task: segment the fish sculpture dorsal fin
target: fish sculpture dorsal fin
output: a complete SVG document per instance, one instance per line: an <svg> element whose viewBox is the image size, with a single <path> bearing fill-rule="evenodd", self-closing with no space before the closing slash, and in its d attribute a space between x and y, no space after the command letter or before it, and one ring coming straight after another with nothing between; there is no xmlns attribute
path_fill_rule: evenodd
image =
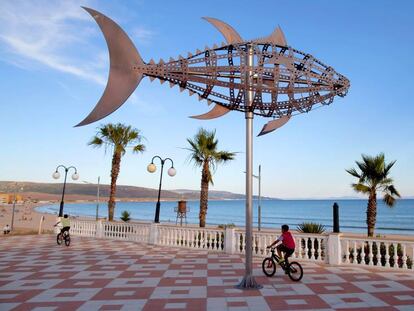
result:
<svg viewBox="0 0 414 311"><path fill-rule="evenodd" d="M279 26L275 28L275 29L269 36L262 38L261 38L254 40L253 41L257 43L272 43L276 45L285 46L287 46L287 42L284 34L280 26Z"/></svg>
<svg viewBox="0 0 414 311"><path fill-rule="evenodd" d="M243 40L236 30L226 23L222 21L215 18L207 17L203 17L203 19L204 19L210 23L220 31L226 40L228 44L232 44L241 43L243 42Z"/></svg>

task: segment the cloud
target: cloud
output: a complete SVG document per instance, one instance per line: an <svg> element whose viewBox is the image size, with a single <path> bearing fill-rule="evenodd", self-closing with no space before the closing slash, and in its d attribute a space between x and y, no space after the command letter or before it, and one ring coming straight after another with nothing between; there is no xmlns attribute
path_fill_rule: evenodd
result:
<svg viewBox="0 0 414 311"><path fill-rule="evenodd" d="M132 37L134 38L141 43L148 43L153 38L155 34L153 31L146 29L142 27L137 27L133 29L131 33L132 33Z"/></svg>
<svg viewBox="0 0 414 311"><path fill-rule="evenodd" d="M2 0L0 7L0 59L18 67L26 69L32 69L39 66L45 66L51 69L76 76L102 85L106 84L109 62L107 49L99 29L87 13L81 9L80 5L95 7L88 1L60 1L38 0L33 1L15 0ZM133 35L144 40L150 40L152 32L143 28L136 28Z"/></svg>
<svg viewBox="0 0 414 311"><path fill-rule="evenodd" d="M128 100L131 105L139 110L140 113L147 116L157 116L164 115L166 111L164 107L161 105L157 103L142 99L142 98L133 93Z"/></svg>

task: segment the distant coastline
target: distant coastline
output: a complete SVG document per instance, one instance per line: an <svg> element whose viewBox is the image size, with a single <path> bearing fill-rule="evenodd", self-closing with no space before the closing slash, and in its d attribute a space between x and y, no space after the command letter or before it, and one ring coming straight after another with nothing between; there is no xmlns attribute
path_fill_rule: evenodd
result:
<svg viewBox="0 0 414 311"><path fill-rule="evenodd" d="M18 193L26 199L33 201L59 201L61 197L63 184L59 183L18 182L18 187L24 190ZM157 200L158 193L158 189L147 188L143 187L121 185L117 185L116 199L119 201L132 202L137 202ZM65 201L70 202L88 201L93 202L96 198L98 184L88 184L66 183ZM162 200L169 201L186 200L190 201L199 199L199 190L176 189L178 190L162 190ZM225 191L209 190L209 199L214 200L244 200L246 195ZM9 193L14 190L16 182L6 181L0 181L0 193ZM108 200L111 185L99 184L100 193L100 197L102 201ZM278 198L262 197L263 200L270 199L276 199Z"/></svg>

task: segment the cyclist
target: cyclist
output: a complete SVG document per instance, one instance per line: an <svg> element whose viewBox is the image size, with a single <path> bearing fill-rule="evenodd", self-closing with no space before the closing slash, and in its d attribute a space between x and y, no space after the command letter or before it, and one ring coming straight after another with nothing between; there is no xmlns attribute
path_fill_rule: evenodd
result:
<svg viewBox="0 0 414 311"><path fill-rule="evenodd" d="M69 234L70 226L70 221L67 214L65 214L63 218L60 217L59 221L54 225L57 226L60 222L62 225L62 227L60 232L63 236L63 234L66 230Z"/></svg>
<svg viewBox="0 0 414 311"><path fill-rule="evenodd" d="M281 226L282 232L282 234L270 245L266 248L270 248L280 242L282 243L280 244L276 247L279 258L279 263L283 262L294 253L295 249L295 242L293 237L289 230L289 225L285 224ZM285 254L284 257L282 256L282 252L286 253Z"/></svg>

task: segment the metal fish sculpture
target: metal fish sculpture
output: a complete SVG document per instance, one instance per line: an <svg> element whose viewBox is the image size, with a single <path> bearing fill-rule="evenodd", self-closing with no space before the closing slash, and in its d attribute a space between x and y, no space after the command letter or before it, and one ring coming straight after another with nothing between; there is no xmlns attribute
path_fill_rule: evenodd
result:
<svg viewBox="0 0 414 311"><path fill-rule="evenodd" d="M180 55L177 59L170 58L168 62L161 59L158 63L151 59L149 63L145 63L127 34L112 20L101 13L89 8L83 7L93 17L101 29L108 46L110 58L110 71L107 85L101 98L93 110L78 126L86 125L101 119L118 109L134 91L143 77L147 76L152 80L159 79L161 83L168 82L171 87L177 85L181 91L187 89L190 95L196 94L200 100L206 99L208 104L215 104L208 113L191 117L204 120L220 117L232 110L244 112L253 112L253 114L274 119L265 125L259 135L267 134L286 123L292 115L310 111L316 104L326 105L331 104L335 96L345 96L350 86L350 81L331 67L327 66L309 54L299 51L288 46L284 35L280 27L276 28L271 35L267 37L246 41L229 25L215 18L204 18L219 30L227 41L219 47L215 46L191 53L185 58ZM247 66L246 61L247 53L254 53L254 66ZM245 98L248 91L253 91L253 101L246 106Z"/></svg>

